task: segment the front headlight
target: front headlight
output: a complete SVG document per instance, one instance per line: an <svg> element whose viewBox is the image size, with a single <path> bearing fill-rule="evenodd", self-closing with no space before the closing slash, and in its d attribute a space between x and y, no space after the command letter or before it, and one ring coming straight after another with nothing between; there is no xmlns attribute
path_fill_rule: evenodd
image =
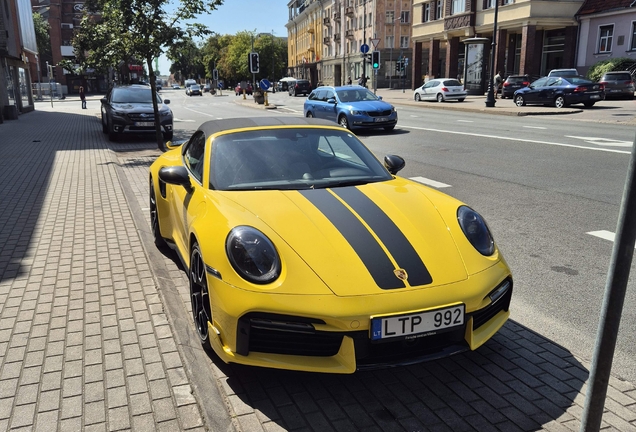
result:
<svg viewBox="0 0 636 432"><path fill-rule="evenodd" d="M488 228L483 218L477 212L466 206L462 206L458 208L457 215L459 225L469 241L482 255L489 256L494 253L494 241Z"/></svg>
<svg viewBox="0 0 636 432"><path fill-rule="evenodd" d="M397 111L395 107L393 106L391 106L391 110L392 112L396 112Z"/></svg>
<svg viewBox="0 0 636 432"><path fill-rule="evenodd" d="M280 275L281 265L280 259L277 251L272 242L261 232L253 227L245 226L239 226L231 230L226 240L226 252L229 260L232 266L239 275L250 282L258 284L266 284L274 281Z"/></svg>
<svg viewBox="0 0 636 432"><path fill-rule="evenodd" d="M364 115L365 113L364 111L352 110L350 110L351 115Z"/></svg>

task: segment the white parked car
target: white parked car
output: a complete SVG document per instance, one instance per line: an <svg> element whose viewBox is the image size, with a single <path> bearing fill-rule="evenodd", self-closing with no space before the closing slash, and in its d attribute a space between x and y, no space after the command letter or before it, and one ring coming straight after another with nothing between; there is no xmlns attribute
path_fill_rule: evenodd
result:
<svg viewBox="0 0 636 432"><path fill-rule="evenodd" d="M460 102L464 101L467 93L462 84L457 79L447 78L438 78L429 81L414 91L414 100L418 101L423 100L435 100L439 102L442 102L450 100L456 100Z"/></svg>

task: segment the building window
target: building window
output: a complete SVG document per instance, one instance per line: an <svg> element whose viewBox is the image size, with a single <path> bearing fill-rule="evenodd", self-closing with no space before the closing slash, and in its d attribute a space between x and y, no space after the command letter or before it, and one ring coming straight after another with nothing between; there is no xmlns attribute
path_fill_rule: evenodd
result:
<svg viewBox="0 0 636 432"><path fill-rule="evenodd" d="M601 53L611 52L612 50L613 29L613 25L608 25L599 27L599 39L598 52Z"/></svg>
<svg viewBox="0 0 636 432"><path fill-rule="evenodd" d="M435 19L440 19L442 18L442 14L443 0L438 0L435 2L436 4Z"/></svg>
<svg viewBox="0 0 636 432"><path fill-rule="evenodd" d="M630 50L636 50L636 22L632 22L632 33L631 37Z"/></svg>
<svg viewBox="0 0 636 432"><path fill-rule="evenodd" d="M400 39L400 48L408 48L409 46L409 37L407 36L401 36Z"/></svg>
<svg viewBox="0 0 636 432"><path fill-rule="evenodd" d="M369 13L368 16L367 27L371 26L373 21L371 20L373 20L372 15L372 13Z"/></svg>
<svg viewBox="0 0 636 432"><path fill-rule="evenodd" d="M385 48L394 48L394 36L392 35L390 36L386 36L385 39Z"/></svg>
<svg viewBox="0 0 636 432"><path fill-rule="evenodd" d="M495 0L484 0L483 10L484 9L489 9L494 8L495 4Z"/></svg>
<svg viewBox="0 0 636 432"><path fill-rule="evenodd" d="M394 11L386 11L386 24L392 24L394 23L394 19L395 13Z"/></svg>
<svg viewBox="0 0 636 432"><path fill-rule="evenodd" d="M451 7L451 14L456 14L461 13L465 11L465 4L466 4L465 0L452 0Z"/></svg>
<svg viewBox="0 0 636 432"><path fill-rule="evenodd" d="M409 11L402 11L401 14L400 19L401 23L409 23Z"/></svg>
<svg viewBox="0 0 636 432"><path fill-rule="evenodd" d="M426 22L430 21L430 3L426 3L423 5L422 14L422 22Z"/></svg>
<svg viewBox="0 0 636 432"><path fill-rule="evenodd" d="M512 4L514 3L514 0L502 0L502 3L503 5ZM493 0L493 4L494 2L494 0ZM494 8L494 3L493 6Z"/></svg>

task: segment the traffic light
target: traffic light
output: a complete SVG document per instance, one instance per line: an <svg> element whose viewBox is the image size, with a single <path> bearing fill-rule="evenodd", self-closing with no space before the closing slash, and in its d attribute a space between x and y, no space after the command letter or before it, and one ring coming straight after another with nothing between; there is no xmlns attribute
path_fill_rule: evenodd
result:
<svg viewBox="0 0 636 432"><path fill-rule="evenodd" d="M373 51L372 54L372 68L376 70L380 68L380 52L378 51Z"/></svg>
<svg viewBox="0 0 636 432"><path fill-rule="evenodd" d="M249 56L249 60L250 72L254 74L259 72L259 54L254 52L251 52Z"/></svg>
<svg viewBox="0 0 636 432"><path fill-rule="evenodd" d="M218 80L218 71L219 70L215 69L213 71L213 80Z"/></svg>
<svg viewBox="0 0 636 432"><path fill-rule="evenodd" d="M396 63L396 73L400 73L402 70L402 62L401 60L397 60Z"/></svg>

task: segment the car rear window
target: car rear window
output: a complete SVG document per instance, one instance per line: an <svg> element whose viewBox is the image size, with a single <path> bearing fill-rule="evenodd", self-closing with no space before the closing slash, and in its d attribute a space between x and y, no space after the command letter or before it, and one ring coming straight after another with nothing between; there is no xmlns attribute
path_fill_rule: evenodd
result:
<svg viewBox="0 0 636 432"><path fill-rule="evenodd" d="M511 76L507 78L507 81L510 83L520 83L529 81L528 77L520 76Z"/></svg>
<svg viewBox="0 0 636 432"><path fill-rule="evenodd" d="M462 85L459 81L451 79L452 80L445 80L443 83L444 86L450 86L448 87L455 86L462 86Z"/></svg>
<svg viewBox="0 0 636 432"><path fill-rule="evenodd" d="M630 74L626 72L627 73L614 73L603 75L605 76L601 79L604 80L624 80L628 81L633 79L632 78Z"/></svg>

